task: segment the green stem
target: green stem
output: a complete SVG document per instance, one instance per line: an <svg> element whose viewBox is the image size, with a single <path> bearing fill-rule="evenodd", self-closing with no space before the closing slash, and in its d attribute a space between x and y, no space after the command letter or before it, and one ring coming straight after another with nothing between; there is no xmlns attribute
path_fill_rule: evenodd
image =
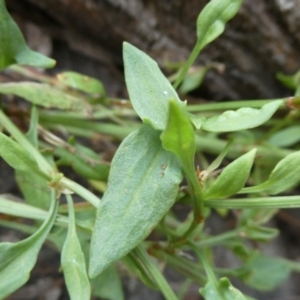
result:
<svg viewBox="0 0 300 300"><path fill-rule="evenodd" d="M0 199L0 212L8 215L25 218L35 220L44 220L48 218L49 212L39 208L30 205L25 203L13 201L13 200L6 199L1 196ZM60 226L65 226L69 224L69 218L63 215L57 214L56 218L55 223ZM81 221L77 219L76 224L76 225L80 227L86 229L82 225ZM22 226L24 225L19 225Z"/></svg>
<svg viewBox="0 0 300 300"><path fill-rule="evenodd" d="M171 245L174 247L180 247L181 245L186 243L190 236L198 226L199 224L203 222L204 218L204 202L202 190L201 186L197 178L196 173L194 169L194 165L190 166L183 163L185 173L192 201L192 203L194 218L186 232L178 239Z"/></svg>
<svg viewBox="0 0 300 300"><path fill-rule="evenodd" d="M138 245L133 251L133 252L141 261L149 273L153 278L156 282L161 291L167 300L178 300L178 299L174 292L169 285L165 278L155 264L154 264L149 256L145 250L141 245Z"/></svg>
<svg viewBox="0 0 300 300"><path fill-rule="evenodd" d="M199 248L204 248L211 247L222 244L227 241L233 239L237 237L239 232L242 231L243 228L238 228L224 233L219 235L206 238L198 242L194 242L195 245Z"/></svg>
<svg viewBox="0 0 300 300"><path fill-rule="evenodd" d="M249 100L221 102L215 103L211 103L205 104L207 103L192 105L187 105L186 109L187 109L188 112L201 112L225 110L237 109L245 107L256 108L260 108L264 105L271 102L278 100L286 100L286 98L279 98L281 99L260 100ZM284 109L285 105L285 104L284 103L279 107Z"/></svg>
<svg viewBox="0 0 300 300"><path fill-rule="evenodd" d="M195 252L202 264L207 275L208 281L212 282L216 285L218 284L218 280L217 279L209 262L209 259L207 254L205 253L208 251L204 250L200 251L193 243L189 243L189 245L194 252Z"/></svg>
<svg viewBox="0 0 300 300"><path fill-rule="evenodd" d="M154 249L153 248L152 252L155 257L164 262L179 273L180 273L198 283L203 284L206 280L202 273L203 269L201 265L198 263L192 260L188 260L179 256L174 254L170 254L162 250Z"/></svg>
<svg viewBox="0 0 300 300"><path fill-rule="evenodd" d="M270 197L248 198L232 199L228 199L210 200L205 202L205 206L212 208L240 209L257 208L271 209L274 208L295 208L300 207L300 195L295 196L286 196Z"/></svg>
<svg viewBox="0 0 300 300"><path fill-rule="evenodd" d="M186 75L189 69L197 58L199 54L202 49L201 41L198 41L194 47L192 52L189 57L186 63L180 71L179 75L176 80L173 86L175 89L178 88L178 87Z"/></svg>
<svg viewBox="0 0 300 300"><path fill-rule="evenodd" d="M275 162L294 152L292 150L276 147L272 147L267 145L239 144L233 143L231 147L228 152L227 157L230 158L236 158L241 155L246 153L251 150L255 147L257 148L257 156L261 156L264 157L264 164L270 161ZM228 141L217 138L209 136L202 135L200 136L196 136L196 143L197 151L206 152L213 154L219 155L226 146L227 142Z"/></svg>
<svg viewBox="0 0 300 300"><path fill-rule="evenodd" d="M128 255L122 258L122 261L132 273L138 274L139 277L145 285L155 290L159 289L156 283L151 276L147 271L140 260L131 252Z"/></svg>
<svg viewBox="0 0 300 300"><path fill-rule="evenodd" d="M133 131L138 128L138 124L136 125L129 125L125 127L123 126L112 124L96 122L93 122L89 120L84 120L68 118L48 118L41 117L41 126L49 128L55 128L63 126L68 130L70 128L79 129L79 132L84 130L89 133L89 136L94 136L100 133L112 136L121 139L123 139L129 134Z"/></svg>
<svg viewBox="0 0 300 300"><path fill-rule="evenodd" d="M43 74L32 71L29 69L25 67L17 65L13 65L9 67L8 70L24 76L29 78L40 82L52 84L55 83L55 79L53 79L50 77Z"/></svg>
<svg viewBox="0 0 300 300"><path fill-rule="evenodd" d="M60 181L63 185L65 187L78 194L79 195L84 199L89 202L94 206L97 208L101 200L95 195L85 188L77 183L65 177L63 177Z"/></svg>
<svg viewBox="0 0 300 300"><path fill-rule="evenodd" d="M20 131L0 109L0 122L10 134L14 137L16 141L34 156L40 168L43 172L49 176L54 176L55 171L52 167L36 148L34 147ZM75 192L81 196L86 200L96 207L99 205L100 199L92 193L80 185L64 177L61 179L61 183L63 183L65 187Z"/></svg>
<svg viewBox="0 0 300 300"><path fill-rule="evenodd" d="M3 126L13 137L17 142L29 152L33 155L37 162L41 171L47 175L49 176L53 175L54 171L52 167L36 148L32 145L24 135L11 121L3 112L4 111L0 110L0 122Z"/></svg>

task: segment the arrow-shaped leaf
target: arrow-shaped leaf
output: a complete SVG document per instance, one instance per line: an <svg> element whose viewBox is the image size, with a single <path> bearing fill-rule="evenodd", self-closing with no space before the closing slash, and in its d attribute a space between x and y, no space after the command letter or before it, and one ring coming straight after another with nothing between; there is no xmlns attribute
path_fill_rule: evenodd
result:
<svg viewBox="0 0 300 300"><path fill-rule="evenodd" d="M108 265L124 256L145 238L171 207L175 200L182 177L179 161L174 154L163 149L159 136L160 132L153 129L148 125L143 125L141 128L130 135L125 139L119 148L112 162L108 183L108 187L98 208L96 221L91 243L91 247L89 273L90 277L94 277L101 273Z"/></svg>

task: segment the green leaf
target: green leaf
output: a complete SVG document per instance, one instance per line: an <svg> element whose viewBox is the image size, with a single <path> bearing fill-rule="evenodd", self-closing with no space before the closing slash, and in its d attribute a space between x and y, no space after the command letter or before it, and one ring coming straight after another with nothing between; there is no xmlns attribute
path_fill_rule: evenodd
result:
<svg viewBox="0 0 300 300"><path fill-rule="evenodd" d="M169 117L167 127L161 135L162 144L165 149L174 153L179 158L183 165L187 164L194 169L194 157L196 149L195 138L193 127L187 115L183 109L179 106L177 102L170 100L169 107Z"/></svg>
<svg viewBox="0 0 300 300"><path fill-rule="evenodd" d="M238 289L234 288L228 278L224 277L225 278L221 278L218 282L208 281L208 282L205 286L205 287L200 289L200 293L204 298L206 300L245 300L247 299Z"/></svg>
<svg viewBox="0 0 300 300"><path fill-rule="evenodd" d="M299 178L300 170L300 151L292 153L287 156L281 160L280 160L271 173L267 181L259 185L252 187L245 188L240 192L245 193L254 193L263 192L268 193L272 195L275 195L288 190L295 186L296 184L300 182L300 176Z"/></svg>
<svg viewBox="0 0 300 300"><path fill-rule="evenodd" d="M110 169L109 165L102 163L99 155L90 149L79 144L75 141L74 145L70 145L70 149L62 147L56 147L54 151L54 155L59 156L60 160L58 161L57 165L61 166L62 165L70 165L76 173L83 176L87 179L90 179L102 181L107 181L109 170Z"/></svg>
<svg viewBox="0 0 300 300"><path fill-rule="evenodd" d="M153 279L156 283L159 289L163 295L166 300L179 300L175 293L172 289L159 268L158 267L157 265L152 259L147 252L144 245L140 244L132 251L133 255L139 260L144 267L147 272Z"/></svg>
<svg viewBox="0 0 300 300"><path fill-rule="evenodd" d="M27 151L18 144L4 134L0 133L0 154L7 163L13 168L17 170L24 171L32 173L32 172L37 175L42 175L43 177L48 178L46 174L45 174L40 170L38 165L34 157Z"/></svg>
<svg viewBox="0 0 300 300"><path fill-rule="evenodd" d="M7 11L4 0L0 0L0 33L1 31L0 40L0 70L10 65L15 63L36 66L34 67L50 68L54 66L56 62L52 59L48 58L41 54L31 50L27 47L26 43L22 34L17 25L14 21L10 16Z"/></svg>
<svg viewBox="0 0 300 300"><path fill-rule="evenodd" d="M246 284L258 290L265 291L269 291L275 288L288 278L292 270L288 263L284 260L279 258L272 257L259 253L255 253L249 260L242 268L243 270L247 271L241 278Z"/></svg>
<svg viewBox="0 0 300 300"><path fill-rule="evenodd" d="M160 132L153 129L148 125L143 125L140 129L129 135L123 142L119 148L113 159L108 183L108 187L98 207L96 221L91 243L91 249L89 271L90 277L94 277L101 273L108 265L121 258L141 242L151 231L167 212L175 201L179 184L182 180L182 176L179 162L174 154L163 149L159 138Z"/></svg>
<svg viewBox="0 0 300 300"><path fill-rule="evenodd" d="M51 201L51 197L49 191L48 180L31 172L27 172L16 170L15 173L15 178L22 193L23 197L27 203L33 206L38 207L42 209L48 209Z"/></svg>
<svg viewBox="0 0 300 300"><path fill-rule="evenodd" d="M222 162L224 158L227 154L233 142L233 138L230 138L226 145L219 155L218 156L209 166L206 171L208 175L209 174L211 173L219 167Z"/></svg>
<svg viewBox="0 0 300 300"><path fill-rule="evenodd" d="M296 89L300 84L300 69L298 72L291 76L280 73L280 72L276 74L276 78L283 84L287 87L291 89Z"/></svg>
<svg viewBox="0 0 300 300"><path fill-rule="evenodd" d="M91 289L89 280L87 274L84 254L83 253L77 236L75 224L75 218L73 202L71 196L67 194L67 198L69 209L69 225L67 237L64 244L62 251L61 258L61 262L67 287L71 300L89 300L91 296Z"/></svg>
<svg viewBox="0 0 300 300"><path fill-rule="evenodd" d="M48 180L42 177L31 172L23 171L19 170L15 170L15 178L22 193L24 200L31 205L37 207L48 210L50 206L51 200L50 190L48 184ZM26 135L27 138L36 149L38 149L38 110L36 106L32 106L31 112L30 127Z"/></svg>
<svg viewBox="0 0 300 300"><path fill-rule="evenodd" d="M88 94L91 94L98 97L105 97L106 93L103 85L98 79L94 78L75 72L67 71L69 72L63 72L59 74L57 74L57 77L58 81L69 87L82 91Z"/></svg>
<svg viewBox="0 0 300 300"><path fill-rule="evenodd" d="M28 132L26 134L27 139L28 139L35 148L38 148L38 132L39 118L38 109L34 104L31 109L30 124Z"/></svg>
<svg viewBox="0 0 300 300"><path fill-rule="evenodd" d="M191 68L189 72L185 77L179 89L180 93L185 94L189 93L189 92L194 90L200 86L203 81L203 80L207 73L213 66L214 65L212 65L208 66L195 68Z"/></svg>
<svg viewBox="0 0 300 300"><path fill-rule="evenodd" d="M52 190L52 200L48 218L37 232L28 238L17 243L11 243L5 242L0 244L0 298L2 299L9 295L20 287L28 280L30 272L35 264L41 247L52 227L56 216L58 206L58 202L56 199L54 190Z"/></svg>
<svg viewBox="0 0 300 300"><path fill-rule="evenodd" d="M151 289L155 290L159 290L159 289L156 283L150 274L146 271L144 266L137 256L132 252L130 252L130 253L122 258L122 262L127 268L133 276L137 276L142 282L145 285Z"/></svg>
<svg viewBox="0 0 300 300"><path fill-rule="evenodd" d="M222 172L219 176L205 192L204 195L204 199L206 200L214 198L224 198L234 194L240 191L244 186L249 176L251 168L253 164L254 159L256 152L256 148L247 153L237 159L228 165Z"/></svg>
<svg viewBox="0 0 300 300"><path fill-rule="evenodd" d="M225 24L232 18L233 18L238 11L243 1L241 0L212 0L206 5L199 15L197 21L197 42L187 62L182 69L179 75L174 84L174 87L177 88L184 78L187 72L191 66L198 56L200 52L206 45L210 43L220 35L222 34L225 28Z"/></svg>
<svg viewBox="0 0 300 300"><path fill-rule="evenodd" d="M91 280L93 295L98 297L102 299L115 300L123 300L124 298L122 287L122 284L118 273L115 267L116 266L111 265L106 269L98 276L95 278Z"/></svg>
<svg viewBox="0 0 300 300"><path fill-rule="evenodd" d="M203 122L201 129L212 132L228 132L242 130L252 128L259 126L269 120L283 102L282 100L277 100L266 104L260 109L246 108L242 108L235 111L227 111L218 116L212 117Z"/></svg>
<svg viewBox="0 0 300 300"><path fill-rule="evenodd" d="M202 121L199 117L192 114L189 114L190 121L191 121L195 129L198 130L201 128L202 122Z"/></svg>
<svg viewBox="0 0 300 300"><path fill-rule="evenodd" d="M168 118L169 100L172 99L184 105L180 100L176 92L158 67L157 63L144 53L130 44L125 42L123 45L123 56L125 68L125 75L126 83L131 102L135 111L143 121L143 122L151 124L155 129L164 130L167 124Z"/></svg>
<svg viewBox="0 0 300 300"><path fill-rule="evenodd" d="M203 208L202 190L200 186L199 181L196 175L194 164L194 157L196 149L194 128L186 112L175 101L171 100L169 106L169 116L166 130L161 134L161 138L164 148L172 152L180 159L184 172L186 176L189 188L192 195L192 203L194 214L194 221L190 228L192 228L203 219Z"/></svg>
<svg viewBox="0 0 300 300"><path fill-rule="evenodd" d="M198 17L197 22L197 38L201 45L201 48L210 43L223 33L225 28L225 24L236 15L243 1L244 0L211 0L205 7L201 12Z"/></svg>
<svg viewBox="0 0 300 300"><path fill-rule="evenodd" d="M11 94L16 95L23 98L32 103L47 108L56 108L64 110L68 110L81 111L86 114L89 112L90 106L85 102L83 98L75 97L65 92L59 90L53 87L48 84L29 82L20 82L18 83L10 83L0 84L0 93L5 94Z"/></svg>
<svg viewBox="0 0 300 300"><path fill-rule="evenodd" d="M295 126L290 126L275 133L269 138L268 142L273 145L275 146L282 147L289 147L299 142L300 140L300 125L293 125Z"/></svg>
<svg viewBox="0 0 300 300"><path fill-rule="evenodd" d="M279 230L274 228L270 228L257 225L249 225L241 232L240 233L241 236L254 240L262 242L267 242L273 239L279 235Z"/></svg>

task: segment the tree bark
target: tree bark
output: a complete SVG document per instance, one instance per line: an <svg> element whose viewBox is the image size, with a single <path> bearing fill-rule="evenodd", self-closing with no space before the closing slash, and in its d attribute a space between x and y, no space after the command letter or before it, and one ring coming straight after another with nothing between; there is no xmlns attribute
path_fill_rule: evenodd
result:
<svg viewBox="0 0 300 300"><path fill-rule="evenodd" d="M20 17L31 22L38 24L51 39L66 41L70 48L102 63L119 68L122 64L122 42L127 41L148 53L163 66L164 60L181 61L187 58L195 42L197 16L207 1L199 0L148 1L144 0L42 0L7 0L8 7ZM245 0L237 16L227 24L225 33L218 39L204 49L197 61L198 64L206 64L210 62L219 62L225 64L225 72L221 74L215 71L210 71L201 90L205 97L216 100L231 99L270 98L285 96L289 94L276 79L275 75L279 71L292 74L300 68L300 52L298 51L300 43L300 2L296 0Z"/></svg>

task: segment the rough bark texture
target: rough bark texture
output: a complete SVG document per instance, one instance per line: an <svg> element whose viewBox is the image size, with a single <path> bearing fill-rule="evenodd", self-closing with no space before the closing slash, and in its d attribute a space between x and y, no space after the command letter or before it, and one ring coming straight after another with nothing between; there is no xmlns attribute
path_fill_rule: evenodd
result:
<svg viewBox="0 0 300 300"><path fill-rule="evenodd" d="M188 1L180 0L167 1L131 0L28 0L24 1L12 0L7 0L8 7L22 18L38 24L51 39L65 41L76 52L81 53L109 66L114 71L122 65L122 42L127 41L147 52L162 65L164 60L180 61L187 58L195 42L195 24L198 14L207 2L202 0L192 0ZM216 41L205 49L198 59L198 63L219 62L223 63L226 68L223 74L211 71L205 81L203 90L206 97L217 100L226 99L272 98L285 95L286 91L275 78L276 72L292 73L300 69L300 54L298 50L300 43L300 2L296 0L245 0L240 11L236 17L228 23L225 33Z"/></svg>

